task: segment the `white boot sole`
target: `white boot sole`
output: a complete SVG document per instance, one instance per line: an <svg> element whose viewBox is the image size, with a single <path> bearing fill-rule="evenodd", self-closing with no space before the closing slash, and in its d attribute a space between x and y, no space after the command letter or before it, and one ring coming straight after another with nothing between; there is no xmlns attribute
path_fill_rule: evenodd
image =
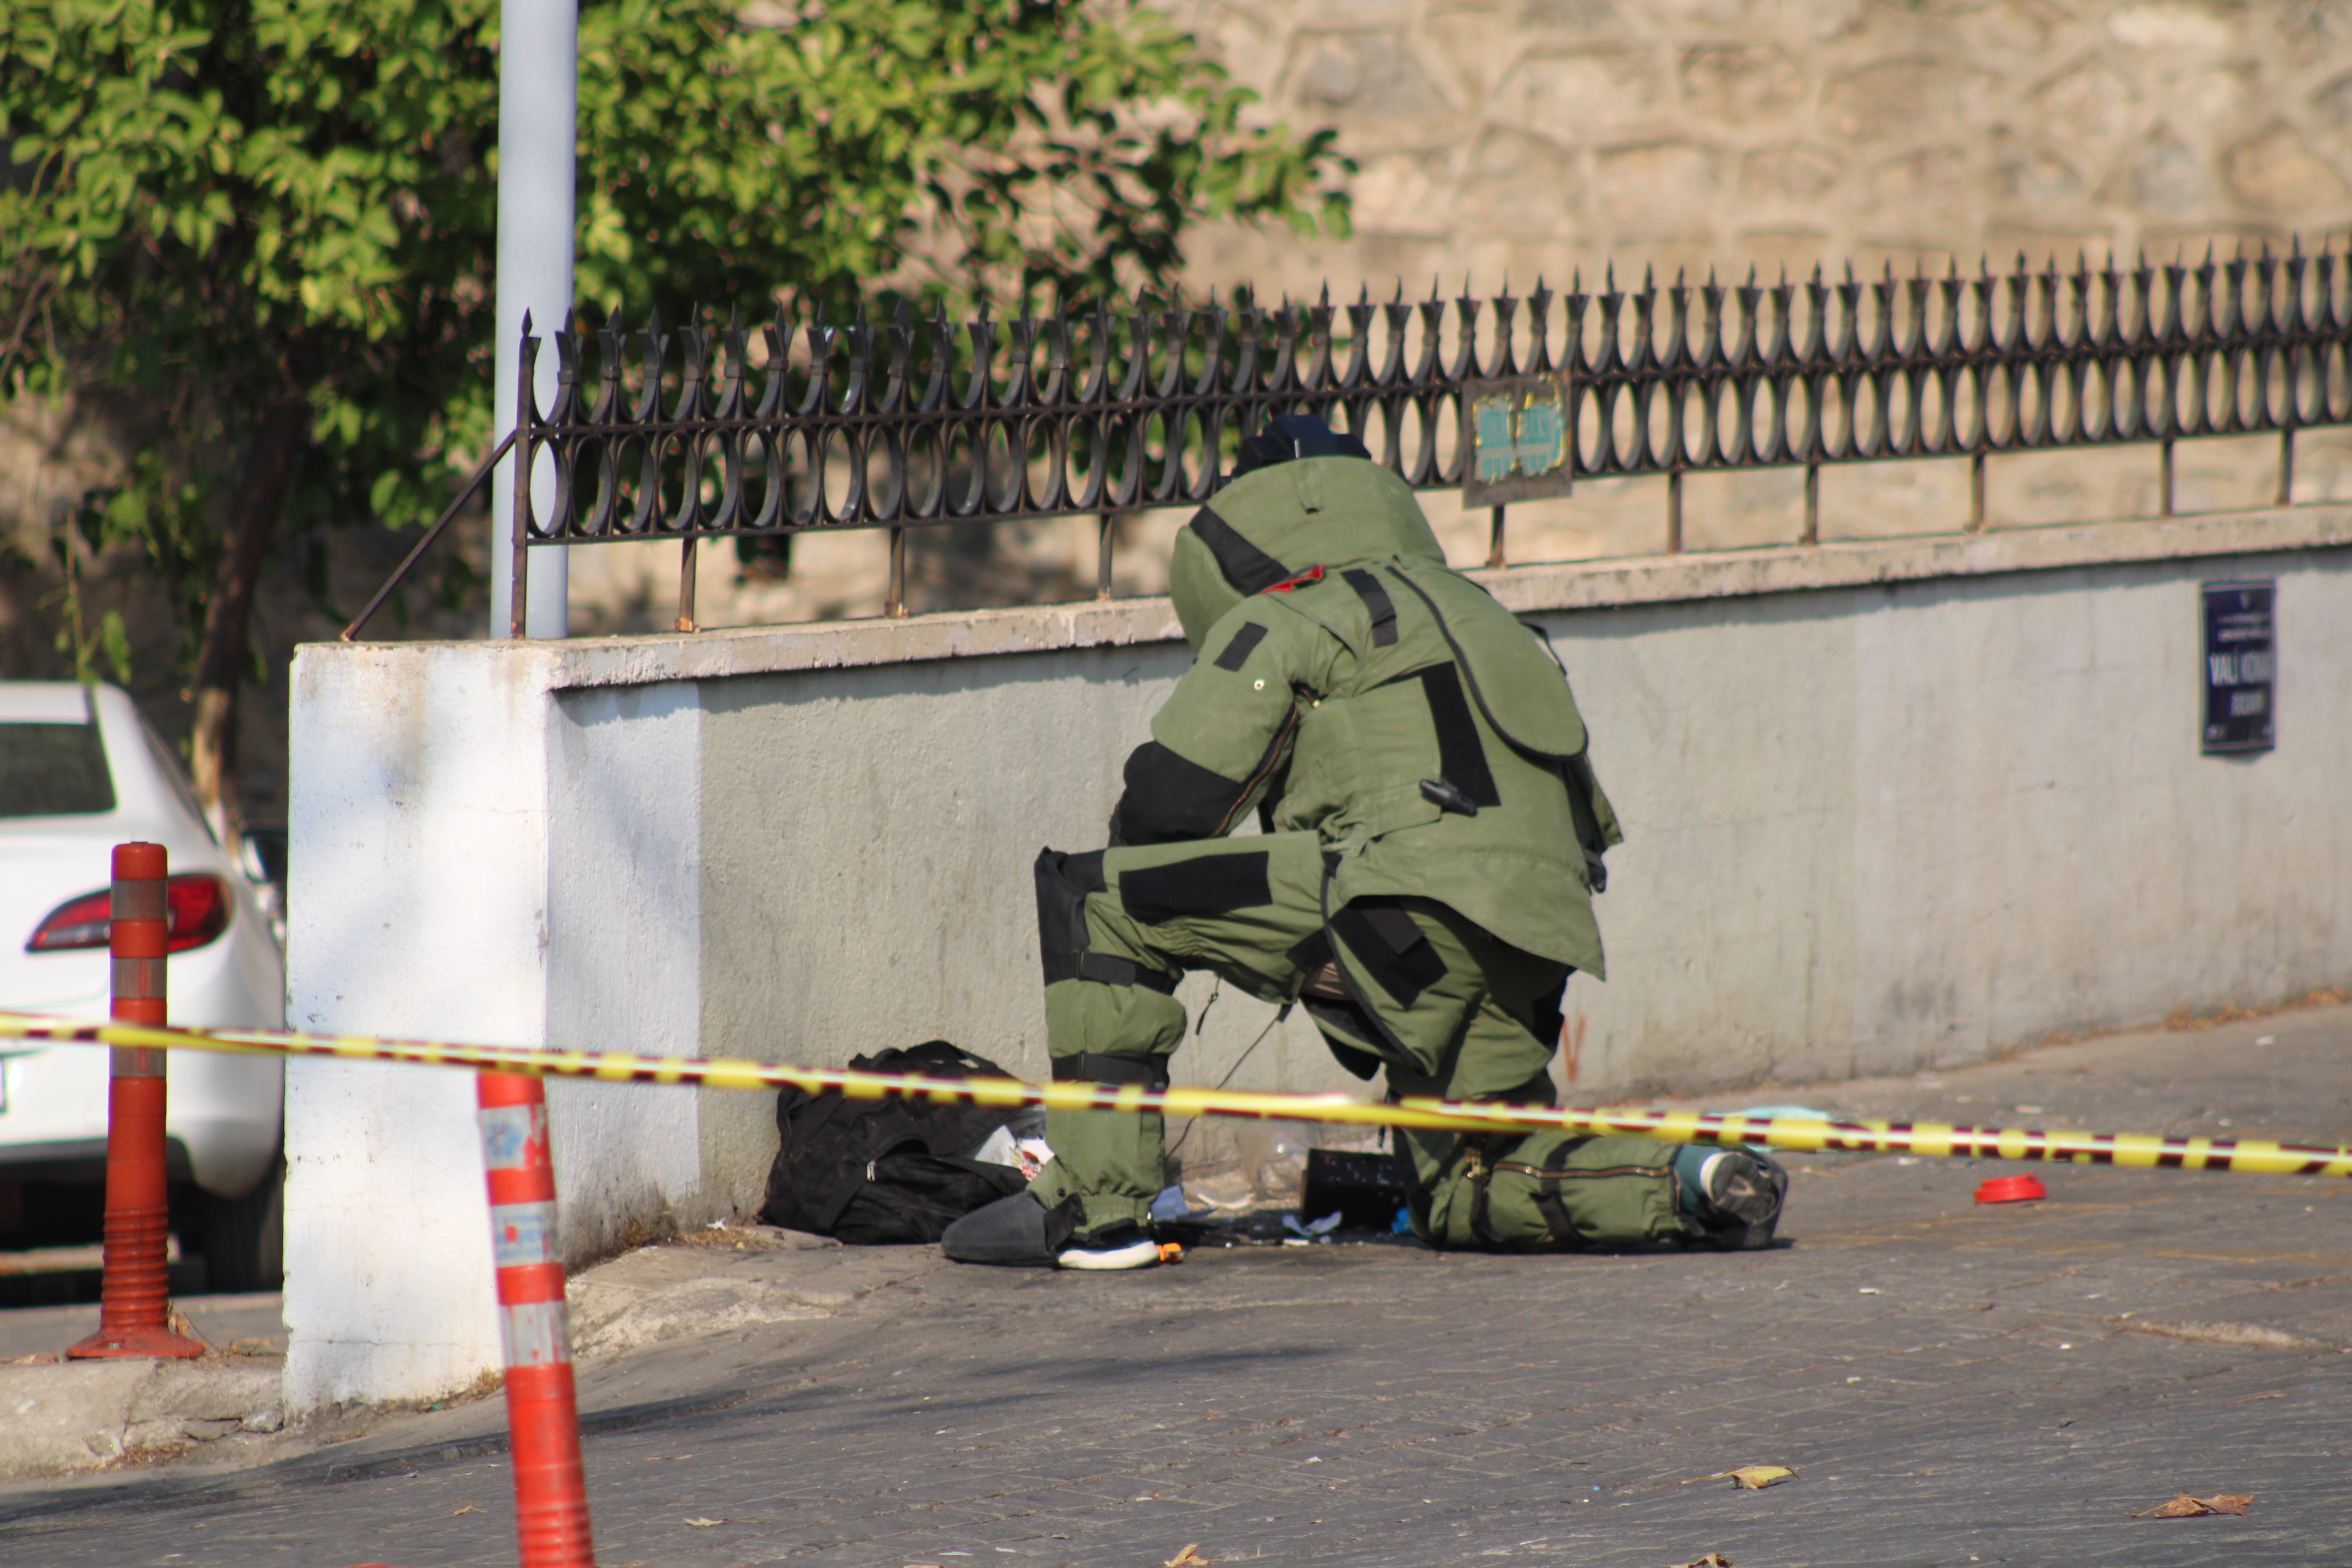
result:
<svg viewBox="0 0 2352 1568"><path fill-rule="evenodd" d="M1071 1249L1062 1252L1057 1258L1058 1267L1066 1269L1106 1271L1130 1270L1155 1266L1160 1260L1159 1246L1153 1241L1142 1240L1126 1247L1101 1250Z"/></svg>

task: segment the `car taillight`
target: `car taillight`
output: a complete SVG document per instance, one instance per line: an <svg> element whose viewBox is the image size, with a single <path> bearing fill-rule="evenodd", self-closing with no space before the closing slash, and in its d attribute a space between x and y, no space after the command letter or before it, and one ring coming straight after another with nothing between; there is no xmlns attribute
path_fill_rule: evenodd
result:
<svg viewBox="0 0 2352 1568"><path fill-rule="evenodd" d="M42 921L26 945L26 951L34 952L107 947L110 938L110 891L101 891L75 898L59 906Z"/></svg>
<svg viewBox="0 0 2352 1568"><path fill-rule="evenodd" d="M177 952L201 947L218 938L227 928L233 903L228 889L219 879L205 874L186 874L171 878L167 887L169 918L167 952Z"/></svg>
<svg viewBox="0 0 2352 1568"><path fill-rule="evenodd" d="M201 947L217 939L228 927L233 904L227 887L217 878L206 873L187 873L172 877L167 884L168 922L167 952L179 952ZM36 952L106 948L110 942L110 891L102 890L73 898L53 910L40 923L26 944L26 952Z"/></svg>

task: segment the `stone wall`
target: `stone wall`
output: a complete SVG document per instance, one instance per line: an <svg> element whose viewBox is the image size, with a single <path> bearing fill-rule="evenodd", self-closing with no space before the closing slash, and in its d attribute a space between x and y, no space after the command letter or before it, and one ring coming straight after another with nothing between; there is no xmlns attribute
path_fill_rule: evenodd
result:
<svg viewBox="0 0 2352 1568"><path fill-rule="evenodd" d="M2241 5L2127 0L1183 0L1175 13L1278 118L1297 126L1334 125L1359 164L1354 237L1317 243L1230 231L1192 247L1197 279L1306 293L1324 279L1454 288L1601 270L1975 266L1979 257L2170 254L2179 246L2343 239L2352 216L2352 2L2267 0Z"/></svg>

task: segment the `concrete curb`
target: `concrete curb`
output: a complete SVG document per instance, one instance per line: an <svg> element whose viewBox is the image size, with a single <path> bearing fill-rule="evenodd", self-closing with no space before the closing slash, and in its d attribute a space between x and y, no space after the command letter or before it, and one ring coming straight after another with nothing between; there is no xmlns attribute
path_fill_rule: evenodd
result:
<svg viewBox="0 0 2352 1568"><path fill-rule="evenodd" d="M195 1362L112 1361L0 1366L0 1481L99 1470L131 1457L174 1455L217 1445L219 1458L230 1458L240 1436L276 1433L285 1423L278 1362L208 1357Z"/></svg>

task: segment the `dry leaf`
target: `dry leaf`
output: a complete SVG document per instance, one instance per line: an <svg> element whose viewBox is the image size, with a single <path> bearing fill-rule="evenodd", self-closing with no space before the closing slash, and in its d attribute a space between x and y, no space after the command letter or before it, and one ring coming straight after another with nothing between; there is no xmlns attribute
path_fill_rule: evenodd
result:
<svg viewBox="0 0 2352 1568"><path fill-rule="evenodd" d="M1163 1568L1205 1568L1213 1560L1200 1555L1197 1542L1186 1544L1177 1554L1163 1564Z"/></svg>
<svg viewBox="0 0 2352 1568"><path fill-rule="evenodd" d="M470 1502L465 1502L453 1510L452 1517L459 1516L472 1512L480 1511L477 1506Z"/></svg>
<svg viewBox="0 0 2352 1568"><path fill-rule="evenodd" d="M2183 1490L2168 1501L2150 1510L2133 1514L2133 1518L2173 1519L2220 1515L2246 1516L2254 1499L2252 1495L2222 1494L2201 1500Z"/></svg>
<svg viewBox="0 0 2352 1568"><path fill-rule="evenodd" d="M718 1526L726 1521L721 1520L703 1517L689 1517L683 1521L690 1528L709 1528Z"/></svg>
<svg viewBox="0 0 2352 1568"><path fill-rule="evenodd" d="M1676 1564L1675 1568L1734 1568L1732 1560L1717 1552L1710 1552L1685 1563Z"/></svg>
<svg viewBox="0 0 2352 1568"><path fill-rule="evenodd" d="M1741 1489L1761 1489L1796 1478L1798 1473L1794 1468L1780 1466L1760 1465L1743 1467L1725 1473Z"/></svg>

